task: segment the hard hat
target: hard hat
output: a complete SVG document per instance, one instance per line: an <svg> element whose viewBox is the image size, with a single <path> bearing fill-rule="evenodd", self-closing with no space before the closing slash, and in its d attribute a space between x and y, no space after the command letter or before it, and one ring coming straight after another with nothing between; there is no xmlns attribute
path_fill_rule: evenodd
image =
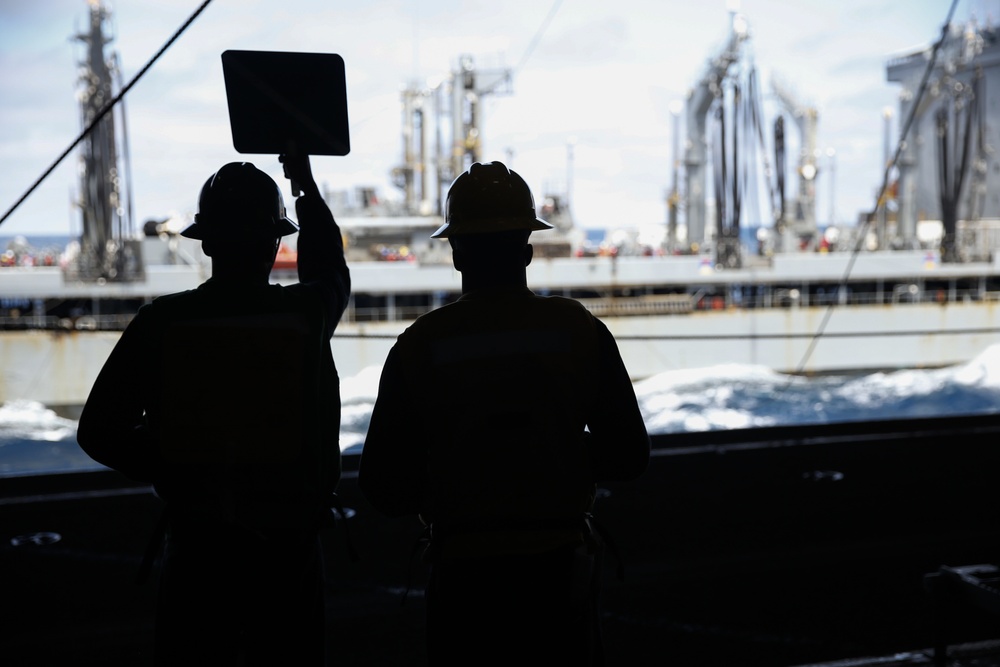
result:
<svg viewBox="0 0 1000 667"><path fill-rule="evenodd" d="M536 216L534 200L528 185L520 176L499 162L476 163L471 165L470 169L457 177L448 191L445 207L445 223L432 234L430 238L446 238L459 235L488 233L521 229L531 231L553 229L552 225Z"/></svg>
<svg viewBox="0 0 1000 667"><path fill-rule="evenodd" d="M180 232L182 236L195 239L203 239L215 233L237 233L255 225L262 231L270 233L276 238L298 231L298 226L287 217L282 195L278 186L272 178L249 162L232 162L223 166L205 182L199 197L198 210L193 223Z"/></svg>

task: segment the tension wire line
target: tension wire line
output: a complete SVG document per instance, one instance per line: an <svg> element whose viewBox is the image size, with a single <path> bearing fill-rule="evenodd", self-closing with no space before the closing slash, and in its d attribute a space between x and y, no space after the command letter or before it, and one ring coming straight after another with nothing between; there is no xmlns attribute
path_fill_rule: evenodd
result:
<svg viewBox="0 0 1000 667"><path fill-rule="evenodd" d="M716 334L712 335L694 334L627 335L615 335L616 341L646 342L651 341L675 341L686 340L709 341L768 340L784 340L810 337L812 334L805 333L797 334L778 333L774 334ZM937 335L949 336L995 334L1000 333L1000 327L984 327L949 330L944 332L936 330L874 331L840 332L825 334L829 338L860 338L869 339L873 336L898 337ZM349 334L335 333L334 340L351 340L355 339L374 340L396 340L398 334Z"/></svg>
<svg viewBox="0 0 1000 667"><path fill-rule="evenodd" d="M519 63L515 68L514 73L518 73L522 69L540 41L549 24L562 4L562 0L555 0L548 14L533 37Z"/></svg>
<svg viewBox="0 0 1000 667"><path fill-rule="evenodd" d="M918 91L911 106L910 112L902 131L892 160L886 165L882 183L873 208L866 216L864 224L860 228L857 240L839 285L840 290L845 288L863 244L868 230L877 213L879 205L887 191L891 170L898 162L917 112L918 106L926 91L930 75L935 65L938 52L947 37L953 15L959 0L953 0L942 28L941 37L934 45ZM831 303L825 312L822 320L795 372L801 373L811 357L820 338L822 338L835 306Z"/></svg>
<svg viewBox="0 0 1000 667"><path fill-rule="evenodd" d="M120 101L132 87L179 37L208 5L212 0L205 0L185 22L118 94L104 106L81 133L4 214L0 221L0 225L20 206L55 169Z"/></svg>
<svg viewBox="0 0 1000 667"><path fill-rule="evenodd" d="M685 334L669 334L652 336L628 335L619 335L614 337L618 341L652 341L697 340L712 341L735 340L783 340L805 338L813 335L806 333L797 334L777 333L775 334L721 334L707 335ZM862 338L869 339L874 336L895 337L921 336L934 335L948 336L993 334L1000 333L1000 327L984 327L949 330L944 332L937 330L911 330L838 332L825 334L829 338Z"/></svg>
<svg viewBox="0 0 1000 667"><path fill-rule="evenodd" d="M740 341L747 340L760 341L775 340L779 341L811 337L809 333L792 334L786 333L759 333L755 334L668 334L646 335L619 335L615 337L618 342L694 341ZM827 333L826 338L858 338L869 339L874 336L897 338L934 335L932 336L989 335L1000 333L1000 327L972 327L945 331L931 330L859 331ZM396 340L398 334L336 333L333 340ZM0 318L0 331L23 331L26 329L15 319L13 325L9 318ZM122 332L125 325L120 323L110 327L98 325L95 331L110 332ZM41 330L58 331L73 330L55 323L47 324Z"/></svg>

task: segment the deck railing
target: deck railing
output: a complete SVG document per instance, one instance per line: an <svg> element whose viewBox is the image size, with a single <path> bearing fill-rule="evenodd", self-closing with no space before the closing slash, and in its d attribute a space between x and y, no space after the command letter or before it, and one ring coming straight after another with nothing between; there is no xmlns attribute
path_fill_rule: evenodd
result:
<svg viewBox="0 0 1000 667"><path fill-rule="evenodd" d="M848 290L842 294L838 291L805 294L794 289L776 289L764 294L752 293L737 297L731 292L727 294L713 294L704 290L694 294L673 294L577 299L598 318L636 316L683 315L697 311L744 309L756 309L890 305L1000 302L1000 292L974 289L933 290L920 289L912 290L906 285L898 285L895 289L878 292ZM122 331L135 314L91 315L64 317L29 314L0 316L0 330L99 331ZM352 304L344 313L341 321L350 323L411 321L433 308L427 305L383 305L359 308Z"/></svg>

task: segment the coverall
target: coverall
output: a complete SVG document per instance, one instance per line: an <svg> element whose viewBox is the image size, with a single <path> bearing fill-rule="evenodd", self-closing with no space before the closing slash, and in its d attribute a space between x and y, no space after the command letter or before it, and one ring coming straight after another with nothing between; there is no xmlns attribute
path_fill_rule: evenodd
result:
<svg viewBox="0 0 1000 667"><path fill-rule="evenodd" d="M318 531L340 476L340 414L339 381L330 346L330 339L347 303L351 284L339 229L321 197L309 193L295 200L300 227L298 243L298 283L290 286L210 279L194 290L163 296L142 307L123 334L95 382L79 422L78 442L92 458L134 479L151 483L164 504L167 524L156 621L157 664L324 664L323 574Z"/></svg>
<svg viewBox="0 0 1000 667"><path fill-rule="evenodd" d="M417 319L397 340L385 363L359 470L360 489L375 508L390 516L417 514L430 526L431 579L427 591L427 649L432 665L473 664L602 664L597 608L600 544L588 523L597 481L635 479L647 467L650 444L634 391L615 342L604 324L573 299L537 296L527 288L476 290Z"/></svg>

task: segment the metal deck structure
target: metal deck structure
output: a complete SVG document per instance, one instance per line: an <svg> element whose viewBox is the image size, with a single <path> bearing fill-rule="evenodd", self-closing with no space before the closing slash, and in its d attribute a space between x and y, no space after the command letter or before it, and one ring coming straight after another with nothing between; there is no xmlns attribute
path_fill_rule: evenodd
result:
<svg viewBox="0 0 1000 667"><path fill-rule="evenodd" d="M618 581L610 557L603 595L604 630L609 665L754 666L935 664L935 648L949 667L1000 665L1000 618L973 604L956 603L948 608L944 635L926 581L943 567L996 566L1000 561L1000 507L996 501L996 474L1000 467L1000 415L980 416L655 436L651 467L638 482L602 485L595 515L609 530L624 558L625 579ZM3 665L148 665L152 638L155 580L137 586L134 578L161 506L151 491L110 471L0 478L0 643ZM422 564L409 559L421 529L415 519L386 519L375 513L356 489L357 453L347 452L340 492L357 561L350 560L342 529L324 535L328 566L327 601L331 655L342 665L422 665ZM413 588L404 605L400 602L408 583Z"/></svg>

